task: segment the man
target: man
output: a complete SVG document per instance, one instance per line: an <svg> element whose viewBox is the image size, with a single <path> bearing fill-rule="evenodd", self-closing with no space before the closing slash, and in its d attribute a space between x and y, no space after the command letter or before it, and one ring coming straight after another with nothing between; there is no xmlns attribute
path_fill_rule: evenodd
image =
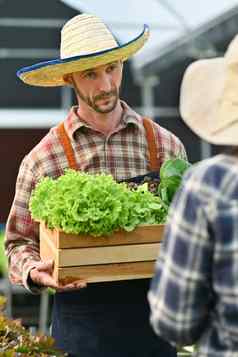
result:
<svg viewBox="0 0 238 357"><path fill-rule="evenodd" d="M148 306L146 302L146 293L148 286L148 279L110 283L86 285L83 280L63 286L55 284L51 275L53 266L52 262L41 262L39 255L39 241L38 224L31 220L28 205L31 191L42 176L59 177L67 167L92 173L106 172L112 174L116 180L125 180L135 176L147 174L150 170L149 154L147 137L141 116L136 113L124 102L119 99L119 92L122 78L123 62L139 50L148 38L147 26L137 38L123 45L119 45L111 33L101 20L95 16L83 14L75 17L66 23L62 30L61 49L61 59L45 62L21 69L17 75L25 82L32 85L48 86L71 85L75 89L78 105L72 108L64 123L52 129L42 140L24 159L20 168L16 186L16 193L7 224L7 234L6 247L8 256L11 281L16 284L22 284L29 290L36 293L45 287L51 287L57 290L55 295L52 332L58 346L73 356L92 357L162 356L171 357L176 355L176 351L162 340L158 341L149 326L148 319ZM153 123L153 134L157 147L156 159L158 168L166 158L177 156L186 158L183 145L173 134Z"/></svg>
<svg viewBox="0 0 238 357"><path fill-rule="evenodd" d="M226 146L224 153L202 161L189 169L184 178L181 188L177 193L171 206L162 249L157 264L149 295L151 310L151 322L157 334L174 344L183 345L196 344L195 357L238 357L238 227L237 223L238 207L238 110L237 102L238 78L238 36L236 36L223 57L200 60L192 63L186 71L182 82L180 108L183 120L198 136L212 144Z"/></svg>

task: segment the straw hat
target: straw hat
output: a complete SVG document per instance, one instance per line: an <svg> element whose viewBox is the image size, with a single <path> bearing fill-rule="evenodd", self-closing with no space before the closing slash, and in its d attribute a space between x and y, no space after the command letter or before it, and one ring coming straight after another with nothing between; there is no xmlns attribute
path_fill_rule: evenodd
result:
<svg viewBox="0 0 238 357"><path fill-rule="evenodd" d="M238 34L230 44L224 56L218 58L199 60L191 64L187 69L183 78L180 95L180 113L185 123L199 136L210 143L222 145L238 145Z"/></svg>
<svg viewBox="0 0 238 357"><path fill-rule="evenodd" d="M17 73L18 77L24 82L31 85L42 86L61 86L69 84L64 81L64 76L67 74L92 68L112 62L120 60L124 61L137 52L145 43L149 36L149 29L145 24L143 31L134 39L122 45L120 45L101 19L93 15L86 14L82 14L74 17L65 24L61 32L61 38L60 59L51 60L35 64L31 66L20 69Z"/></svg>

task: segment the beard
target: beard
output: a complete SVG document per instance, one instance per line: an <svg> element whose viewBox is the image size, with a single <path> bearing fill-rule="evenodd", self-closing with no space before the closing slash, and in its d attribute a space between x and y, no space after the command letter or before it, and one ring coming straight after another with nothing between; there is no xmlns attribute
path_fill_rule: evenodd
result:
<svg viewBox="0 0 238 357"><path fill-rule="evenodd" d="M115 88L108 92L104 92L104 91L97 95L93 97L92 98L88 96L84 96L77 87L78 86L75 86L75 90L78 96L92 109L96 112L99 113L104 114L112 112L115 108L118 102L119 98L119 90L116 89L118 88Z"/></svg>

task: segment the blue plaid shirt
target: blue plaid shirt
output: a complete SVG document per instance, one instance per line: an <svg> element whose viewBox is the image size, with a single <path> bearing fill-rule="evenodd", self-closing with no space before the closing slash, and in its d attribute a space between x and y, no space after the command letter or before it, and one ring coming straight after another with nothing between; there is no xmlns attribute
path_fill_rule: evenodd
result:
<svg viewBox="0 0 238 357"><path fill-rule="evenodd" d="M151 323L156 333L173 344L182 345L197 343L198 350L194 355L198 357L238 357L238 351L238 158L226 155L218 155L193 166L188 170L171 206L163 246L156 264L156 269L148 295L151 311Z"/></svg>

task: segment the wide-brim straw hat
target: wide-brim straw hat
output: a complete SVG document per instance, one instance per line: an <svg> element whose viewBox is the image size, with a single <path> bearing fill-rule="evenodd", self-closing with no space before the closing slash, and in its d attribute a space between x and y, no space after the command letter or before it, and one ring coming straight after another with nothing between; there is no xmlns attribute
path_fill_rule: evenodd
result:
<svg viewBox="0 0 238 357"><path fill-rule="evenodd" d="M66 75L71 73L85 70L119 60L124 61L136 53L145 43L149 36L149 30L147 25L144 25L143 31L134 39L124 44L119 44L116 39L108 28L99 17L88 14L82 14L74 17L67 22L63 27L61 31L61 35L60 58L54 60L46 61L22 68L17 73L18 77L24 82L31 85L40 86L63 86L69 84L63 79Z"/></svg>
<svg viewBox="0 0 238 357"><path fill-rule="evenodd" d="M180 110L181 116L185 123L201 138L213 144L222 145L238 145L238 36L237 34L228 47L224 57L218 57L210 59L205 59L194 62L190 65L185 72L182 82L180 96Z"/></svg>

